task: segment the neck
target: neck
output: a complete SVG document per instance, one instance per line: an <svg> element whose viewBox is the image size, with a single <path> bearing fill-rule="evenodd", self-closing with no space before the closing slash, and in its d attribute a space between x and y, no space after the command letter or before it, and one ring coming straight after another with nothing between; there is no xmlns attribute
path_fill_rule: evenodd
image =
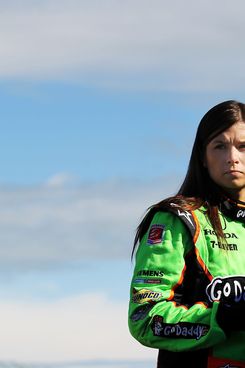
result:
<svg viewBox="0 0 245 368"><path fill-rule="evenodd" d="M245 193L244 189L243 191L238 191L240 192L231 189L231 190L225 192L225 196L227 197L235 202L240 202L245 203Z"/></svg>

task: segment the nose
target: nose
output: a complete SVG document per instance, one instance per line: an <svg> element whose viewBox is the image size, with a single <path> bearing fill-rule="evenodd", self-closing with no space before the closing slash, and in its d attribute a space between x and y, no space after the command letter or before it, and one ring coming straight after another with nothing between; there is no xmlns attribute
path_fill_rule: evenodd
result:
<svg viewBox="0 0 245 368"><path fill-rule="evenodd" d="M235 147L232 147L229 151L227 157L227 163L230 164L235 164L239 163L239 154Z"/></svg>

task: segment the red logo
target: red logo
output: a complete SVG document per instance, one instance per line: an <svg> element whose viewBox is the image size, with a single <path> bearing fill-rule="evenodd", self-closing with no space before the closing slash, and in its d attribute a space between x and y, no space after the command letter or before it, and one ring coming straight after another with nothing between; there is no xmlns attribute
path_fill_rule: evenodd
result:
<svg viewBox="0 0 245 368"><path fill-rule="evenodd" d="M211 356L209 356L208 361L208 368L245 368L245 362L234 361L234 360L222 358L218 358Z"/></svg>
<svg viewBox="0 0 245 368"><path fill-rule="evenodd" d="M166 226L162 225L154 224L156 225L152 225L149 232L147 243L151 245L161 243L163 238L165 227Z"/></svg>

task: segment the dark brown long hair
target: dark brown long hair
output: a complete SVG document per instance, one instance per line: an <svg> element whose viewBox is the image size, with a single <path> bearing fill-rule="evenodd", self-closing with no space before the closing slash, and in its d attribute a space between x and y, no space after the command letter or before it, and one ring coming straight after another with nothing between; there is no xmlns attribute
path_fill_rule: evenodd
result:
<svg viewBox="0 0 245 368"><path fill-rule="evenodd" d="M203 117L199 124L194 142L187 172L184 180L179 190L175 196L167 198L149 207L145 216L137 228L132 254L132 257L137 245L147 230L155 213L161 210L167 210L171 202L175 203L186 210L195 210L201 206L205 207L209 219L216 233L219 238L224 238L222 227L218 214L218 210L221 198L221 190L210 177L206 168L203 163L207 144L214 138L237 122L241 121L245 122L245 104L234 100L229 100L218 104L210 109Z"/></svg>

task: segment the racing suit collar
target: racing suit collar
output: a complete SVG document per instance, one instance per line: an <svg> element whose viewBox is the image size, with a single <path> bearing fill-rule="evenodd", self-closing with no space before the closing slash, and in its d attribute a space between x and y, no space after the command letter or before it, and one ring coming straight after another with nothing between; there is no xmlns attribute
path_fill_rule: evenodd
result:
<svg viewBox="0 0 245 368"><path fill-rule="evenodd" d="M244 222L245 224L245 202L244 202L237 200L236 201L225 196L224 196L223 200L221 203L220 210L226 215L232 219L233 219L240 222Z"/></svg>

